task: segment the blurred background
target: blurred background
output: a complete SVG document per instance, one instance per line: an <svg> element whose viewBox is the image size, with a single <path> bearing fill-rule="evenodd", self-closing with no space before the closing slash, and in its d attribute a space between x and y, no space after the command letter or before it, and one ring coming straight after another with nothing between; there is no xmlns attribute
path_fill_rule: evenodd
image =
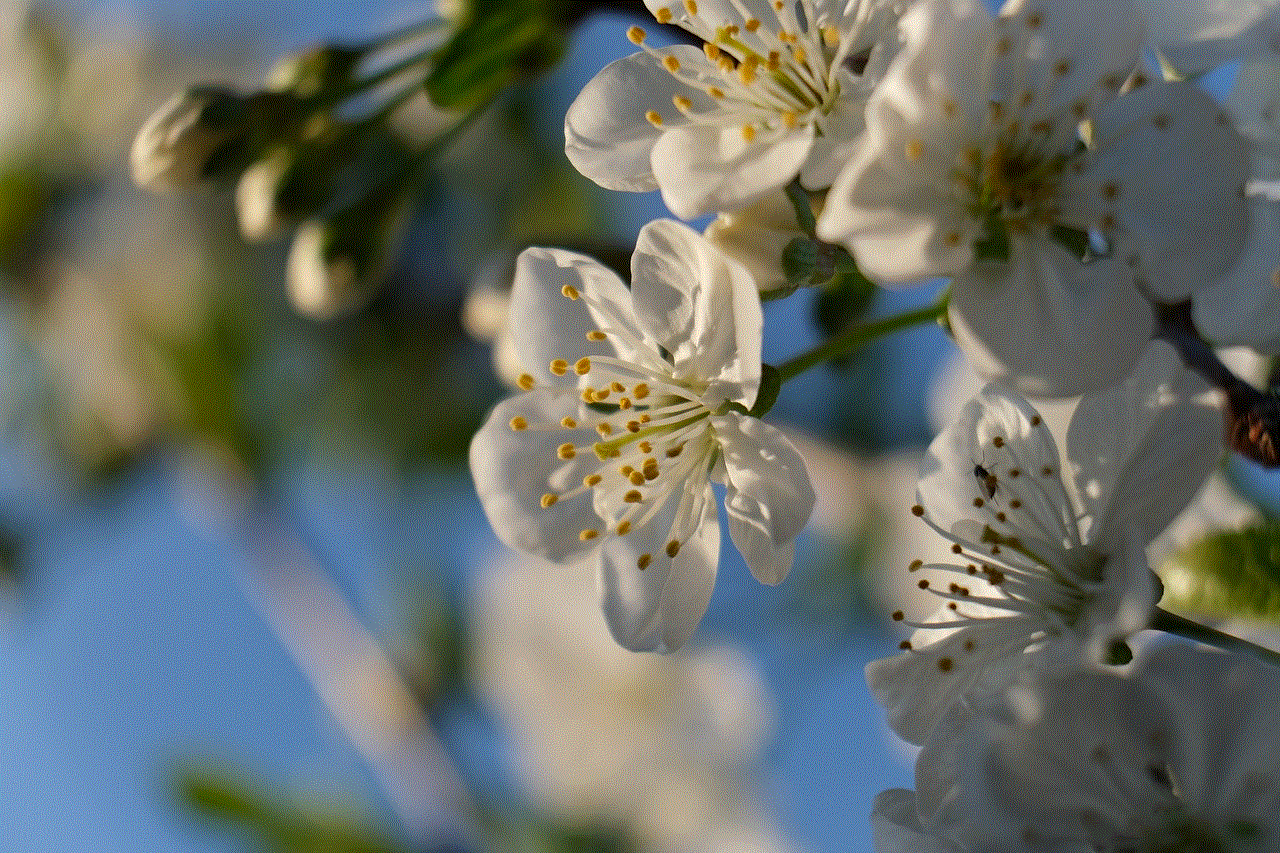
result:
<svg viewBox="0 0 1280 853"><path fill-rule="evenodd" d="M444 39L458 3L346 2L2 1L0 26L0 593L0 851L831 851L870 850L870 799L883 788L910 785L910 756L888 732L861 678L866 661L895 651L881 617L893 592L870 581L914 557L904 540L918 454L960 393L949 374L931 427L928 389L951 346L936 327L911 331L788 384L771 416L801 444L821 497L791 577L777 590L757 585L727 542L710 611L688 648L668 657L629 654L615 647L597 610L592 566L548 566L510 554L492 537L469 482L465 448L490 406L502 396L504 294L514 253L528 244L572 246L624 265L640 226L665 213L657 196L606 193L578 175L562 156L564 109L604 64L629 52L627 7L577 16L474 117L432 108L423 96L397 98L336 180L351 203L285 226L253 204L252 184L156 194L136 187L128 156L137 128L174 93L205 80L255 91L279 61L321 43L357 44L440 13L443 23L414 36ZM929 303L929 289L890 297L808 290L767 306L766 359L776 363L863 317ZM352 215L362 242L333 264L307 233L346 227ZM379 194L379 165L412 163L409 190Z"/></svg>

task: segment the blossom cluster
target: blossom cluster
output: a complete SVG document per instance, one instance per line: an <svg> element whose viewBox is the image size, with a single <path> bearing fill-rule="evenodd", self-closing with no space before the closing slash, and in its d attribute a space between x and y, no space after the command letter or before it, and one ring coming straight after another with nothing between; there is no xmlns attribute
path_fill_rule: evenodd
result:
<svg viewBox="0 0 1280 853"><path fill-rule="evenodd" d="M1266 355L1278 352L1276 68L1258 65L1280 13L1267 3L1187 15L1135 0L1009 0L996 15L976 0L645 0L656 22L684 28L691 43L656 48L640 25L626 32L639 51L602 69L565 116L565 154L582 175L613 191L656 191L679 218L716 215L704 235L675 220L653 221L639 233L628 282L594 259L558 248L528 248L515 264L510 327L520 393L499 404L471 444L470 463L481 501L499 537L516 550L560 563L594 558L606 621L619 643L632 650L675 650L691 638L709 602L720 556L720 502L733 543L758 581L776 585L786 577L815 499L803 457L783 432L763 421L781 384L836 348L771 367L763 363L761 299L820 282L822 258L892 289L945 277L950 287L936 314L987 386L927 450L912 514L950 544L950 559L910 564L912 582L938 599L934 614L892 614L913 631L896 654L869 665L866 679L898 736L921 747L916 790L883 793L873 815L878 851L1273 850L1280 837L1276 759L1277 672L1254 660L1172 644L1131 662L1138 633L1165 626L1149 546L1198 491L1222 456L1222 399L1211 346L1243 343ZM1237 91L1222 104L1187 76L1242 59ZM1064 434L1056 434L1028 397L1079 398ZM1229 696L1240 730L1212 710L1216 695Z"/></svg>

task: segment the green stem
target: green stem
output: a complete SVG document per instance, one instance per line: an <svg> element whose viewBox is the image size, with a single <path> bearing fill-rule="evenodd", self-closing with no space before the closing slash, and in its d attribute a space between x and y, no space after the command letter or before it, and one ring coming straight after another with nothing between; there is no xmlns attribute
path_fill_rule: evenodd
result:
<svg viewBox="0 0 1280 853"><path fill-rule="evenodd" d="M786 185L784 189L793 207L796 216L797 222L808 236L816 238L816 221L814 217L808 192L800 185L799 178L795 178Z"/></svg>
<svg viewBox="0 0 1280 853"><path fill-rule="evenodd" d="M1149 627L1226 650L1242 650L1250 652L1265 661L1280 666L1280 653L1246 640L1185 618L1161 608L1157 608Z"/></svg>
<svg viewBox="0 0 1280 853"><path fill-rule="evenodd" d="M822 362L852 353L873 340L916 325L936 320L946 312L948 297L945 293L942 298L925 307L865 324L831 339L809 351L779 365L778 370L782 383Z"/></svg>

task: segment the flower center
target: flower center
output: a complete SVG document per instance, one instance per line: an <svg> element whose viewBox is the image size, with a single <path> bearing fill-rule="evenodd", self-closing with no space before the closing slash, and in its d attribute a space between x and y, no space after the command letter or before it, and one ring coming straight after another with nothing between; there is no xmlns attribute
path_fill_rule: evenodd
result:
<svg viewBox="0 0 1280 853"><path fill-rule="evenodd" d="M645 30L633 26L628 32L628 38L658 60L671 75L694 90L710 96L697 104L687 95L674 95L673 105L690 123L725 127L739 124L745 141L751 142L758 132L783 132L804 124L813 124L820 135L825 131L825 120L840 93L838 73L851 51L857 26L844 33L835 24L822 20L812 0L796 3L777 0L770 5L775 17L767 24L750 16L737 23L707 20L693 0L686 0L683 4L657 10L655 17L660 24L675 23L702 39L706 62L684 64L673 52L653 49L645 45ZM645 117L656 126L664 124L661 114L651 110Z"/></svg>
<svg viewBox="0 0 1280 853"><path fill-rule="evenodd" d="M706 504L709 478L719 447L709 421L712 411L701 398L706 383L676 376L669 360L651 344L634 336L622 322L586 333L588 340L602 342L614 336L637 356L635 361L601 355L583 356L572 362L561 357L550 362L549 371L556 376L578 375L582 407L578 417L566 416L557 424L530 425L524 418L514 418L509 426L516 431L538 429L563 432L566 439L553 449L559 462L540 501L544 509L591 491L594 506L611 533L622 537L645 528L672 499L677 500L664 551L673 559L685 541L696 532ZM561 293L570 300L584 299L599 317L610 317L609 305L567 284ZM581 541L599 538L603 530L589 527L579 532ZM526 373L519 380L520 388L531 391L537 382ZM583 468L578 457L592 454L600 464ZM638 569L646 569L654 555L646 552L637 559ZM564 483L568 470L577 468L581 482Z"/></svg>

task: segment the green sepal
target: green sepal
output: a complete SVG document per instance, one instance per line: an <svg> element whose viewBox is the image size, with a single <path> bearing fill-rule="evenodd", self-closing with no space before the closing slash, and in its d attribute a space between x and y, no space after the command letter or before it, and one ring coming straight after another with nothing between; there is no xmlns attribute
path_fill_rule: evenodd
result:
<svg viewBox="0 0 1280 853"><path fill-rule="evenodd" d="M782 385L781 376L777 368L772 365L766 363L762 364L761 381L755 402L748 414L758 418L763 417L776 403Z"/></svg>
<svg viewBox="0 0 1280 853"><path fill-rule="evenodd" d="M1217 533L1200 540L1168 557L1162 568L1165 584L1165 597L1161 604L1174 610L1211 616L1232 616L1280 621L1280 522L1270 521L1247 529Z"/></svg>

